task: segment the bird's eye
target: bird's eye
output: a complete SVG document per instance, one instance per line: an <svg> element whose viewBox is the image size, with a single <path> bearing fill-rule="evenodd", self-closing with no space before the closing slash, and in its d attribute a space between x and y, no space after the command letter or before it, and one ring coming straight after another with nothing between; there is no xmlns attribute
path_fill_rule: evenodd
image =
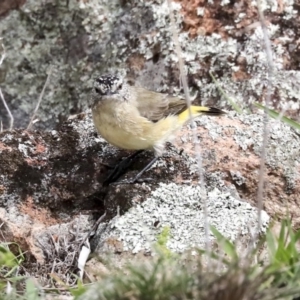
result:
<svg viewBox="0 0 300 300"><path fill-rule="evenodd" d="M122 84L118 86L118 89L121 90L123 85Z"/></svg>
<svg viewBox="0 0 300 300"><path fill-rule="evenodd" d="M102 94L101 90L99 88L95 88L96 93L101 94Z"/></svg>

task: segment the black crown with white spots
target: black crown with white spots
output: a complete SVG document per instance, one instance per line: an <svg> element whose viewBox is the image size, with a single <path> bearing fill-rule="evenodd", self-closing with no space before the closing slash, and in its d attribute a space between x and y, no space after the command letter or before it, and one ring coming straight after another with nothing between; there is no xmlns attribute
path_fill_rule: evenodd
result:
<svg viewBox="0 0 300 300"><path fill-rule="evenodd" d="M115 75L103 75L96 79L94 84L95 92L101 95L105 95L112 94L116 92L117 88L120 88L121 80L121 78Z"/></svg>

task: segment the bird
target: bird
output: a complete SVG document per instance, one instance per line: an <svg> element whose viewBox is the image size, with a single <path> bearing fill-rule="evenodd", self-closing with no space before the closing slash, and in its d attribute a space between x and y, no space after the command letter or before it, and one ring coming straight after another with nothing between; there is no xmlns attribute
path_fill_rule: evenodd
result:
<svg viewBox="0 0 300 300"><path fill-rule="evenodd" d="M225 113L221 110L213 107L197 106L192 105L189 110L185 100L165 94L148 90L142 87L132 85L124 76L112 74L105 74L95 79L94 81L91 100L92 116L95 127L100 135L109 143L121 149L138 151L129 158L134 158L137 154L144 150L153 150L155 157L130 183L136 182L146 170L152 166L159 157L163 155L165 148L165 144L171 140L177 130L194 118L203 115L219 116ZM118 171L115 170L115 174L108 181L115 179L119 176Z"/></svg>

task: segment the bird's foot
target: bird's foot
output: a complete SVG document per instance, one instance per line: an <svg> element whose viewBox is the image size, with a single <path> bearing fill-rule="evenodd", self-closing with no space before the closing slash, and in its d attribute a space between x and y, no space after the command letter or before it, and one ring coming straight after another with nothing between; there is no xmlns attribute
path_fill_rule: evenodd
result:
<svg viewBox="0 0 300 300"><path fill-rule="evenodd" d="M158 160L158 159L156 156L151 162L146 165L134 178L130 179L122 180L123 181L114 182L115 185L122 184L126 184L141 183L153 181L155 180L152 178L139 178Z"/></svg>
<svg viewBox="0 0 300 300"><path fill-rule="evenodd" d="M110 184L115 182L118 178L124 174L127 169L131 166L136 156L144 150L140 150L138 151L137 151L128 157L124 159L114 167L114 168L108 176L103 183L104 186L108 186Z"/></svg>
<svg viewBox="0 0 300 300"><path fill-rule="evenodd" d="M154 179L149 177L147 178L138 178L136 179L135 177L131 179L126 179L119 181L111 183L111 185L119 185L128 184L141 183L139 184L143 183L147 183L155 181L154 180Z"/></svg>

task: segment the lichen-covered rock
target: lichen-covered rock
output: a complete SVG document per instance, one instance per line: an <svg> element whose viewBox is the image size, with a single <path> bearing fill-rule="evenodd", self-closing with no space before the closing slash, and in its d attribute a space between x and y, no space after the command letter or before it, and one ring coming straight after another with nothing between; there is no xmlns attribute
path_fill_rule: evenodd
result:
<svg viewBox="0 0 300 300"><path fill-rule="evenodd" d="M178 58L175 53L170 27L169 8L166 0L100 1L96 0L84 1L69 0L65 2L28 0L17 10L11 11L1 22L0 33L8 55L0 67L0 84L10 108L15 118L15 127L26 126L34 108L47 76L50 65L54 68L38 114L40 121L35 125L41 128L51 128L64 117L80 111L86 107L91 81L95 74L106 72L110 68L122 68L142 85L152 89L173 93L180 93L179 84ZM175 11L177 24L191 92L196 97L201 98L202 103L214 103L221 107L229 105L208 73L212 72L217 78L219 86L242 107L251 107L251 102L264 100L267 81L267 63L262 32L258 22L256 2L248 0L233 4L226 1L214 1L210 3L180 0L172 3L172 7ZM276 1L263 1L262 6L268 16L268 27L273 53L273 101L270 105L283 109L296 119L299 115L300 76L299 71L299 27L300 17L297 13L297 2L290 0L280 4ZM0 114L7 128L7 113L0 102Z"/></svg>
<svg viewBox="0 0 300 300"><path fill-rule="evenodd" d="M45 132L33 131L35 132L17 130L9 132L2 132L0 135L0 146L1 160L0 167L2 191L0 196L3 204L8 206L14 202L21 203L27 202L30 197L35 206L37 204L44 207L56 209L59 205L60 209L63 202L67 202L66 213L71 207L75 207L90 195L99 190L103 167L99 153L105 154L104 148L108 147L102 138L98 137L94 130L92 121L84 115L80 115L75 121L74 119L64 124L59 131L54 130Z"/></svg>
<svg viewBox="0 0 300 300"><path fill-rule="evenodd" d="M202 155L203 188L199 187L199 168L195 154L197 149L193 143L193 135L190 126L184 127L178 134L173 146L168 146L165 154L144 176L153 180L140 184L112 184L106 187L102 184L110 171L109 165L113 165L130 152L119 150L109 145L95 132L90 113L73 116L57 131L8 131L0 133L0 218L3 223L3 233L6 239L18 242L41 260L40 245L37 241L37 232L43 232L47 235L46 228L69 222L80 213L85 213L91 222L105 211L107 212L107 223L119 213L124 216L110 222L104 235L102 226L93 240L93 245L100 252L107 248L106 241L117 241L118 249L126 249L132 251L149 250L150 245L162 228L169 225L173 239L169 245L171 249L178 251L194 246L201 246L203 239L203 219L199 219L203 211L203 200L207 200L209 223L214 225L227 236L233 239L246 232L248 226L253 227L256 222L257 187L262 139L263 117L255 115L238 115L231 114L218 118L201 117L197 120L196 135L200 137L200 147ZM300 137L293 129L279 121L269 120L270 136L267 152L265 180L264 208L269 215L284 218L287 209L292 212L294 225L299 228L298 197L300 186L299 172L300 158ZM132 178L154 157L150 151L139 155L133 164L121 179ZM197 239L194 235L190 226L195 226L199 231ZM265 225L269 217L264 214Z"/></svg>
<svg viewBox="0 0 300 300"><path fill-rule="evenodd" d="M133 207L126 213L122 216L117 216L106 226L101 226L100 231L102 241L95 250L100 253L113 251L114 252L146 253L151 251L158 237L166 227L170 229L170 236L166 245L172 252L182 252L196 247L205 248L207 240L211 243L215 238L210 230L207 237L205 233L205 226L213 225L225 236L234 242L240 237L245 235L249 237L249 228L256 228L257 224L257 209L246 202L235 199L230 193L230 188L227 193L216 188L210 191L202 190L200 185L167 183L167 184L162 183L145 198L143 202ZM262 210L261 219L262 223L261 232L265 232L269 222L269 216ZM205 217L205 210L207 210L207 220Z"/></svg>
<svg viewBox="0 0 300 300"><path fill-rule="evenodd" d="M132 197L138 205L129 210L124 216L116 216L107 226L99 227L99 235L102 241L97 247L97 251L101 253L109 251L120 252L149 252L158 236L165 227L170 227L170 239L167 245L170 249L180 252L195 246L204 247L204 200L207 204L209 224L213 224L227 237L234 240L248 232L249 228L256 228L257 216L257 194L263 137L263 117L256 115L239 115L230 114L226 117L217 118L212 121L206 117L198 118L197 123L197 134L201 140L202 165L205 171L204 175L205 179L204 191L193 177L186 176L183 168L179 167L180 172L175 178L175 183L165 182L161 176L163 183L145 195L142 191L147 190L147 185L134 187ZM292 215L295 228L300 227L300 217L298 213L300 186L300 138L298 133L292 128L279 121L269 120L269 142L266 151L266 166L263 202L263 207L268 214L277 218L285 218L288 210ZM197 161L192 158L196 155L191 132L185 129L180 132L175 142L176 148L183 149L184 159L190 174L198 174ZM116 209L129 194L121 185L115 190L110 190L110 204ZM262 224L268 224L269 216L263 211L262 218ZM117 198L117 202L112 201Z"/></svg>
<svg viewBox="0 0 300 300"><path fill-rule="evenodd" d="M200 118L198 122L197 134L200 138L203 174L199 188L199 164L191 133L185 128L179 133L174 145L145 175L154 180L143 184L102 186L111 166L130 153L110 147L95 131L89 113L76 116L64 123L64 119L70 115L85 110L89 102L92 78L111 69L121 68L140 85L159 91L177 94L181 92L177 57L170 27L169 8L165 0L99 1L14 0L1 2L0 55L7 53L0 67L0 86L15 120L14 128L27 126L51 67L52 72L36 117L40 120L33 126L49 131L33 131L17 130L0 132L0 219L3 239L17 242L41 263L51 260L51 241L72 240L69 233L77 231L76 246L92 226L94 220L107 211L106 228L102 224L92 241L96 251L101 253L109 249L118 253L126 251L141 252L148 251L163 228L170 226L171 237L167 246L172 250L181 251L194 246L202 246L204 237L203 202L207 201L209 223L214 225L226 236L233 240L247 232L248 226L256 228L257 189L262 139L263 117L256 115L230 115L217 119ZM172 3L190 89L195 101L220 107L228 107L224 92L240 106L253 111L252 102L259 101L264 102L268 79L266 54L255 1L212 1L180 0ZM299 57L299 30L300 26L299 5L295 0L279 1L260 1L268 20L268 29L273 55L272 106L299 120L300 86ZM270 135L266 159L265 186L263 207L269 215L284 218L287 211L291 212L294 227L299 228L300 223L299 202L300 187L299 172L300 142L298 133L282 123L272 120L270 124ZM123 178L132 178L153 156L147 152L139 156ZM8 127L8 114L0 100L0 123ZM268 223L268 215L263 211L263 226ZM211 73L217 78L217 84L212 79Z"/></svg>

